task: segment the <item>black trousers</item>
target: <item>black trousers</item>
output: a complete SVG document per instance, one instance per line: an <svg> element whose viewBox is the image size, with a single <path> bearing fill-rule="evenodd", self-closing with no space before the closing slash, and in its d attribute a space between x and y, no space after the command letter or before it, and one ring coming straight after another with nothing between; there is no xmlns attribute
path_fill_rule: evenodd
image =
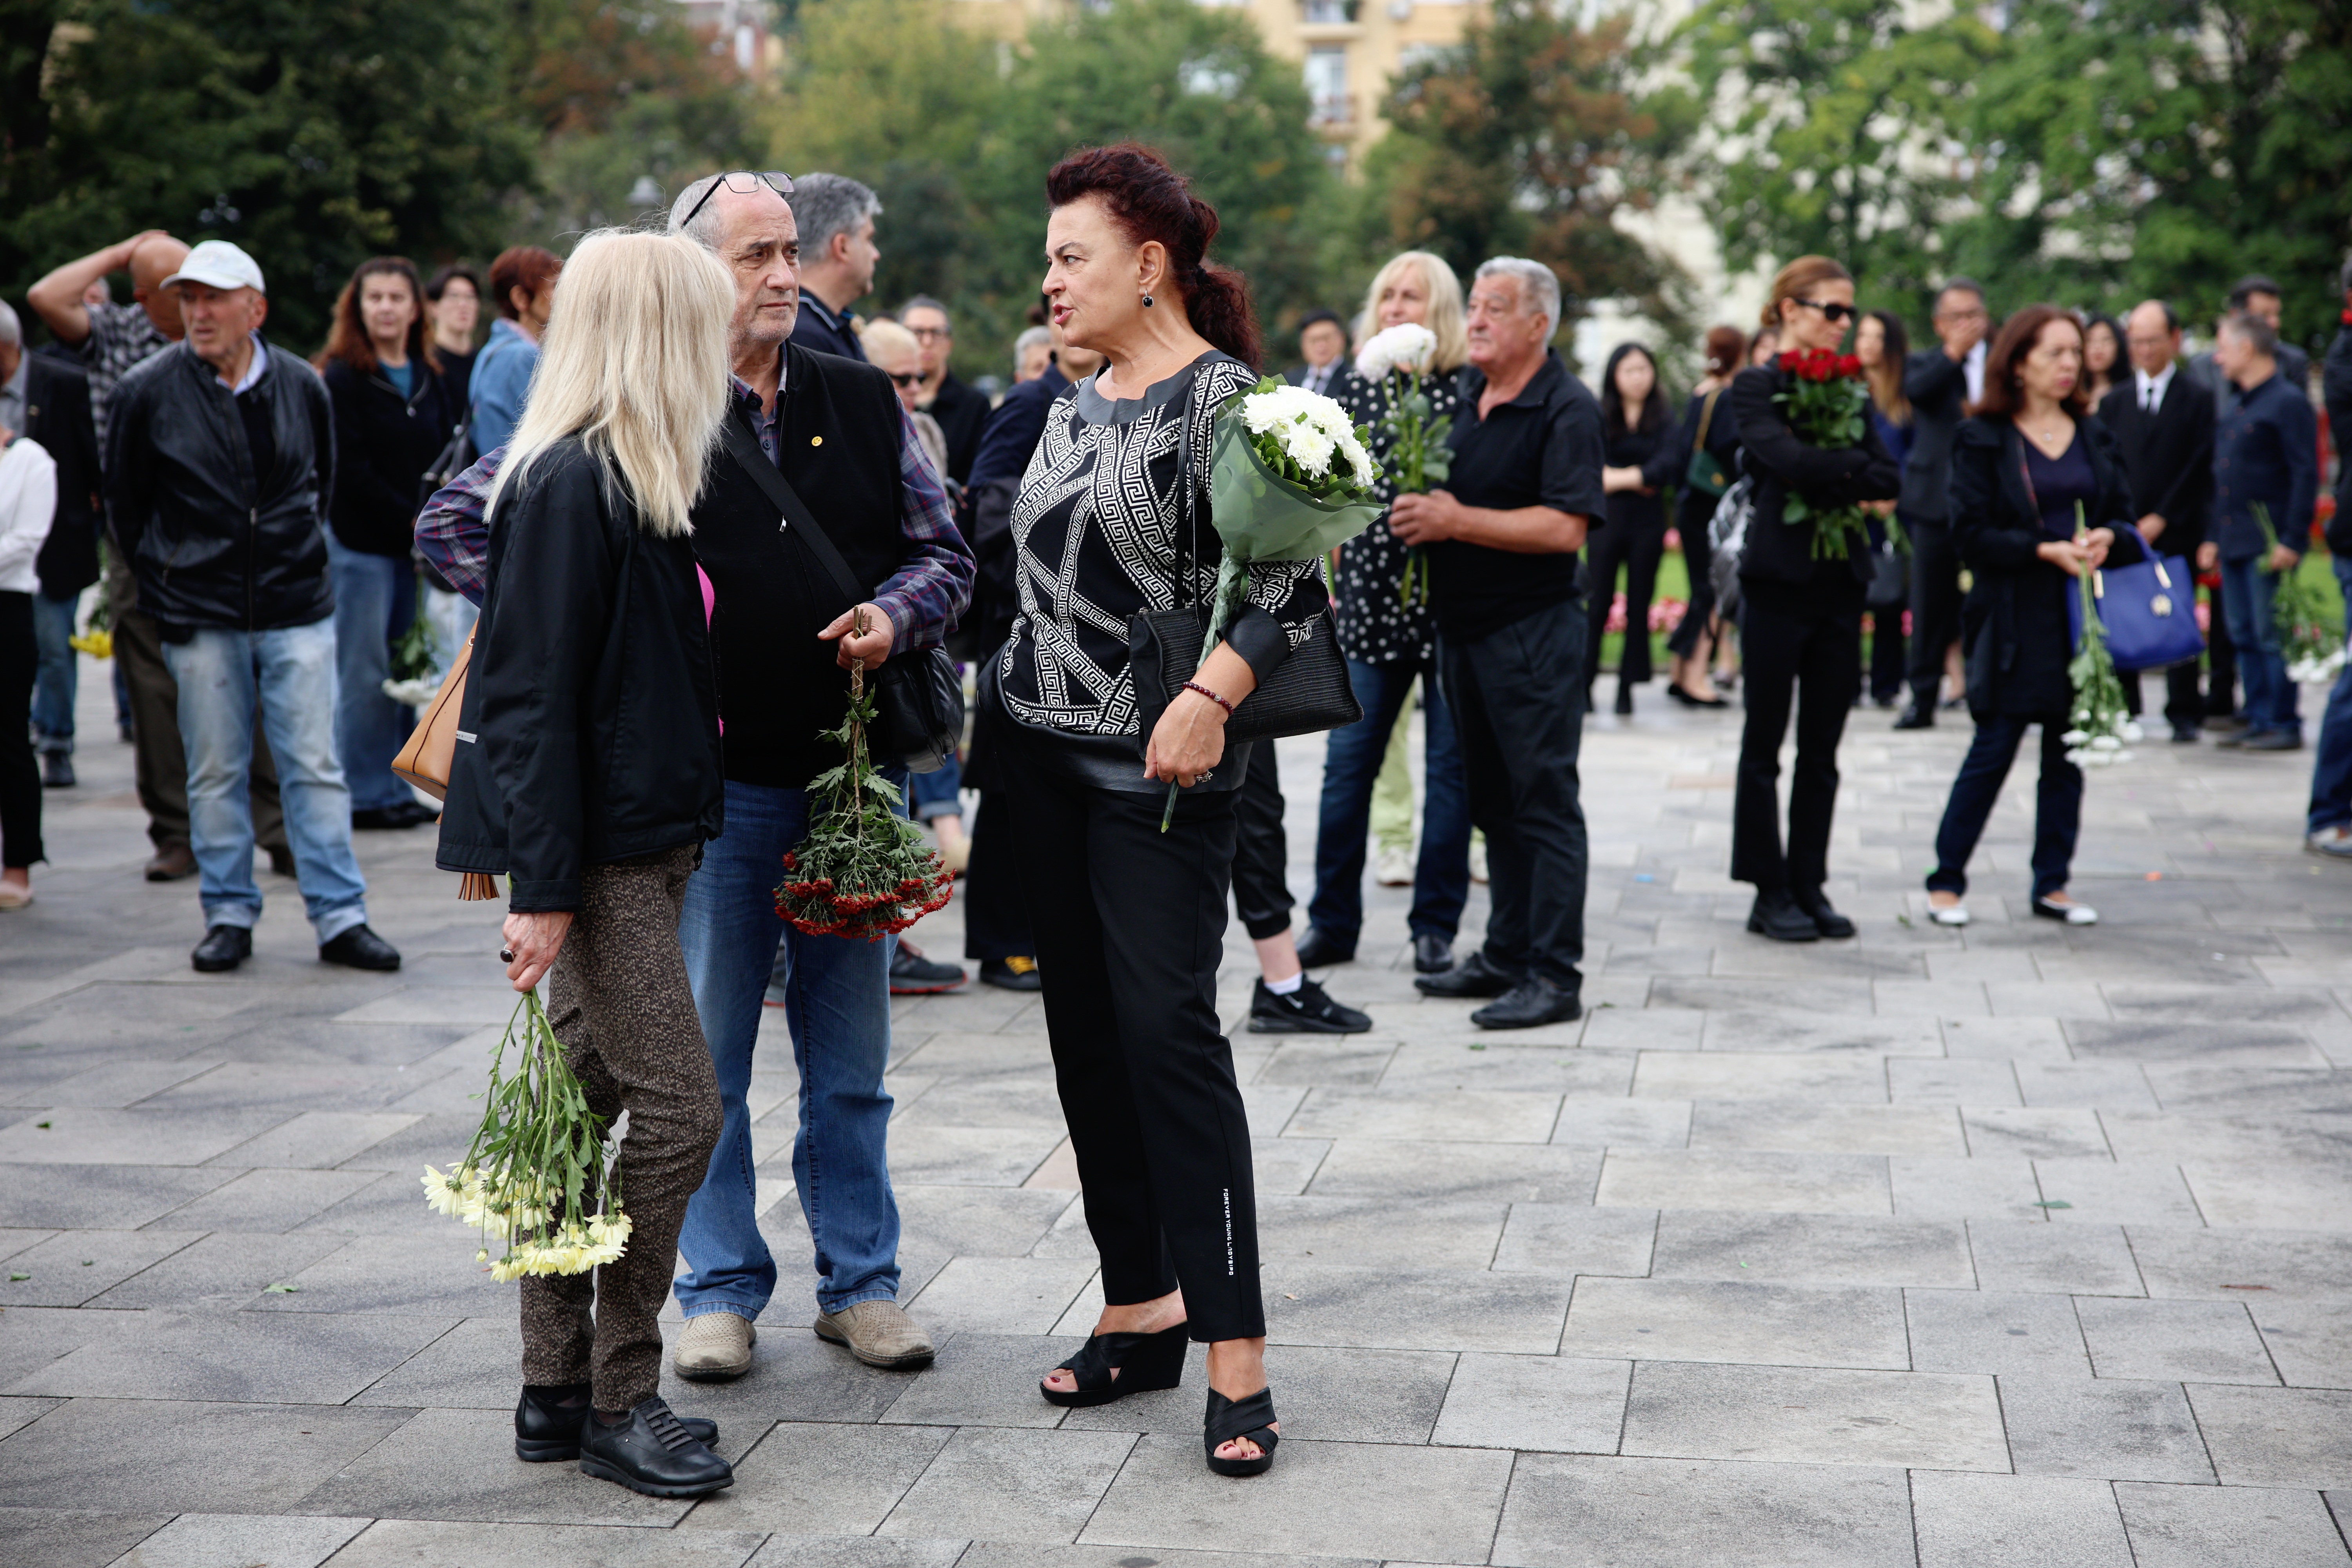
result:
<svg viewBox="0 0 2352 1568"><path fill-rule="evenodd" d="M2199 662L2191 659L2159 672L2126 672L2120 677L2128 711L2137 718L2143 712L2142 680L2144 673L2164 680L2166 694L2164 716L2174 726L2200 726L2208 715L2200 688ZM2230 687L2221 683L2216 689L2226 694Z"/></svg>
<svg viewBox="0 0 2352 1568"><path fill-rule="evenodd" d="M2206 679L2202 710L2207 717L2224 718L2237 712L2235 650L2221 607L2219 589L2213 591L2207 637Z"/></svg>
<svg viewBox="0 0 2352 1568"><path fill-rule="evenodd" d="M1264 740L1253 744L1245 778L1234 792L1235 849L1231 885L1235 909L1253 942L1276 936L1289 929L1295 901L1286 885L1286 838L1284 824L1285 806L1274 740Z"/></svg>
<svg viewBox="0 0 2352 1568"><path fill-rule="evenodd" d="M1690 584L1688 602L1683 617L1668 642L1668 651L1676 658L1687 658L1695 653L1716 605L1711 578L1712 555L1708 527L1719 498L1700 496L1694 492L1687 504L1677 506L1677 526Z"/></svg>
<svg viewBox="0 0 2352 1568"><path fill-rule="evenodd" d="M1959 563L1947 522L1923 521L1897 514L1912 542L1910 600L1912 621L1908 664L1913 700L1924 712L1934 712L1948 649L1959 637L1962 596L1959 586Z"/></svg>
<svg viewBox="0 0 2352 1568"><path fill-rule="evenodd" d="M1579 761L1585 687L1581 667L1588 645L1586 609L1570 601L1508 624L1475 639L1440 639L1440 656L1445 694L1455 718L1463 752L1471 819L1487 840L1490 907L1483 952L1493 965L1513 974L1536 974L1570 992L1580 989L1590 845L1580 797Z"/></svg>
<svg viewBox="0 0 2352 1568"><path fill-rule="evenodd" d="M1234 793L1195 794L1180 798L1170 831L1160 831L1165 795L1091 788L1055 768L1043 752L1054 740L1025 736L996 752L1044 976L1043 1000L1059 1093L1086 1195L1087 1224L1098 1249L1106 1302L1134 1305L1182 1288L1193 1340L1209 1342L1264 1335L1251 1145L1230 1045L1220 1031L1215 996L1235 842Z"/></svg>
<svg viewBox="0 0 2352 1568"><path fill-rule="evenodd" d="M1827 881L1826 857L1839 780L1836 752L1860 674L1860 586L1843 592L1744 580L1741 617L1745 723L1737 773L1731 877L1765 891L1816 892ZM1795 705L1797 753L1789 803L1786 848L1782 841L1778 785L1780 749Z"/></svg>
<svg viewBox="0 0 2352 1568"><path fill-rule="evenodd" d="M31 594L0 591L0 868L27 868L45 858L41 837L42 785L29 735L31 695L38 664Z"/></svg>
<svg viewBox="0 0 2352 1568"><path fill-rule="evenodd" d="M1618 673L1620 687L1645 683L1652 679L1649 615L1664 551L1664 525L1663 518L1633 527L1604 526L1589 536L1585 555L1589 613L1585 666L1585 688L1589 691L1599 676L1602 640L1621 565L1626 570L1626 625Z"/></svg>
<svg viewBox="0 0 2352 1568"><path fill-rule="evenodd" d="M964 957L974 962L1001 962L1016 957L1034 958L1035 949L1024 895L1006 795L1000 788L981 790L970 832L970 859L957 888L966 927Z"/></svg>

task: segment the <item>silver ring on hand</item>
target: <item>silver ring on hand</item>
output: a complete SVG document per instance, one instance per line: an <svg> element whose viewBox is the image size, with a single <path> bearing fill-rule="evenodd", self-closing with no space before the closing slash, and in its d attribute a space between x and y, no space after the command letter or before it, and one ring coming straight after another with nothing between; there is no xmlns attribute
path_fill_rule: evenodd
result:
<svg viewBox="0 0 2352 1568"><path fill-rule="evenodd" d="M1202 771L1197 776L1196 783L1206 783L1213 777L1214 768Z"/></svg>

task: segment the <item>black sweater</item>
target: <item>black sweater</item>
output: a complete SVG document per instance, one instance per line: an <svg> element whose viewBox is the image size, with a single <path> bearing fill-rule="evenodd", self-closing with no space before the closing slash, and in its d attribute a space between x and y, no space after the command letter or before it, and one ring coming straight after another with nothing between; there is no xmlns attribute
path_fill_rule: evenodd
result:
<svg viewBox="0 0 2352 1568"><path fill-rule="evenodd" d="M462 416L462 406L452 404L439 377L424 362L412 361L411 390L404 397L380 369L362 372L342 361L330 360L321 374L332 406L339 458L329 517L337 541L346 548L373 555L406 558L413 549L415 521L423 500L422 477L449 440Z"/></svg>

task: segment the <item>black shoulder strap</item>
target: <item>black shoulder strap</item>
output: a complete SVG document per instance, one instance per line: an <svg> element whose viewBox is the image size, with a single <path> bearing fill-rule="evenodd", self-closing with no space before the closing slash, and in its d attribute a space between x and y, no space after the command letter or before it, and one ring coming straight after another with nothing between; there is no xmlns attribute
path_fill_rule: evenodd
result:
<svg viewBox="0 0 2352 1568"><path fill-rule="evenodd" d="M739 408L731 411L722 422L722 439L730 456L750 475L779 510L790 533L797 536L823 564L853 605L867 601L869 594L857 581L842 555L773 462L768 459L742 418Z"/></svg>

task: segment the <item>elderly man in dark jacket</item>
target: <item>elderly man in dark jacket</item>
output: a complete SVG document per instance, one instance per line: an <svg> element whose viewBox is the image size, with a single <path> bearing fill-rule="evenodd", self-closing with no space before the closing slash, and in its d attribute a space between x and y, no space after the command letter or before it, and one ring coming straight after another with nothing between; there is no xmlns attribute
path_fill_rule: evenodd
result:
<svg viewBox="0 0 2352 1568"><path fill-rule="evenodd" d="M207 931L192 956L197 971L230 971L247 957L264 900L253 879L254 827L247 795L257 719L268 731L304 900L324 961L373 970L396 970L400 955L366 925L365 884L351 847L350 798L333 742L335 644L322 514L335 467L331 416L326 392L307 363L260 338L268 304L260 268L234 244L205 241L163 286L178 290L187 338L141 364L118 384L110 409L105 489L117 539L131 563L142 610L158 624L179 694L179 724L187 747L193 837Z"/></svg>

